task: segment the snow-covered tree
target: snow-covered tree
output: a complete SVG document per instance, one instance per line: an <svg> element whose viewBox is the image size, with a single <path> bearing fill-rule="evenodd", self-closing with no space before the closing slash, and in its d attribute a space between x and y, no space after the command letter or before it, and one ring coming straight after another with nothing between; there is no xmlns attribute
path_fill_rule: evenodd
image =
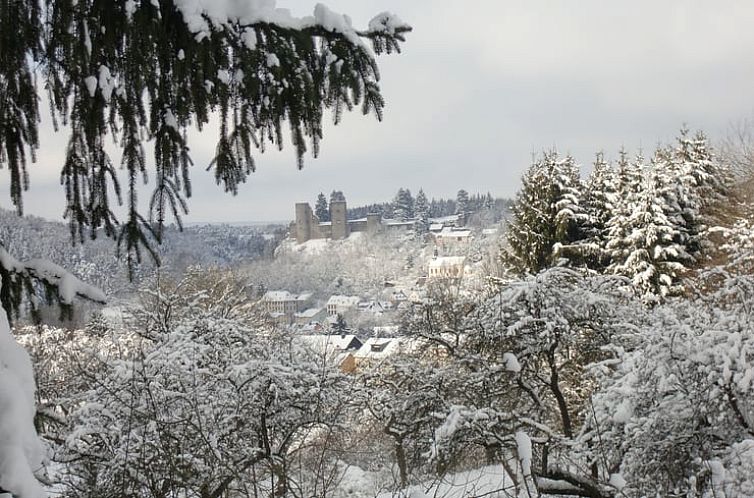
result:
<svg viewBox="0 0 754 498"><path fill-rule="evenodd" d="M593 167L583 191L582 203L584 214L584 219L580 226L585 239L580 243L580 251L582 259L587 267L601 272L609 263L609 256L606 250L607 230L607 224L613 214L617 197L614 190L613 173L602 152L598 152Z"/></svg>
<svg viewBox="0 0 754 498"><path fill-rule="evenodd" d="M614 497L618 491L611 481L612 471L580 455L596 445L597 432L584 432L585 420L591 416L590 396L598 386L590 370L592 364L614 359L613 341L627 326L627 320L642 324L643 310L621 290L622 278L592 275L584 271L565 268L552 268L493 290L481 298L452 298L452 293L436 297L411 323L411 330L427 341L435 357L445 358L445 366L452 374L444 392L447 410L436 426L431 457L439 463L474 458L474 448L490 462L502 463L521 493L528 489L531 497L543 494Z"/></svg>
<svg viewBox="0 0 754 498"><path fill-rule="evenodd" d="M219 139L211 166L226 191L234 193L254 167L253 155L268 145L283 146L283 121L289 125L299 167L307 150L318 153L324 111L331 108L338 123L344 111L360 104L363 111L381 117L384 103L378 84L379 74L374 54L397 51L410 27L387 12L374 17L365 31L356 30L347 17L318 4L312 17L294 18L288 10L276 9L273 2L250 2L232 11L209 2L132 2L109 3L24 0L0 5L0 30L5 36L0 47L0 90L6 103L0 125L0 164L10 172L11 200L21 213L23 191L28 188L27 159L34 160L39 143L37 81L45 82L55 123L68 125L69 139L61 174L67 202L65 214L76 241L102 233L117 240L128 261L139 261L145 251L156 257L154 241L161 238L161 225L171 213L179 223L191 194L189 146L185 132L192 123L201 129L215 114L219 116ZM154 143L153 173L154 185L148 215L140 212L135 188L148 171L144 138ZM110 134L121 150L126 179L121 183L117 169L104 147ZM127 205L126 221L119 223L112 205L124 201ZM3 276L7 291L15 284ZM372 41L371 52L364 41Z"/></svg>
<svg viewBox="0 0 754 498"><path fill-rule="evenodd" d="M414 199L409 189L400 188L397 193L393 201L393 214L394 218L401 221L405 221L414 218Z"/></svg>
<svg viewBox="0 0 754 498"><path fill-rule="evenodd" d="M345 196L343 192L338 190L333 190L330 195L330 203L335 202L341 201L345 201L346 200Z"/></svg>
<svg viewBox="0 0 754 498"><path fill-rule="evenodd" d="M315 213L319 220L325 222L330 221L330 216L327 199L324 193L320 193L317 198L315 206Z"/></svg>
<svg viewBox="0 0 754 498"><path fill-rule="evenodd" d="M641 157L637 158L637 167L643 172L644 182L639 192L631 192L623 202L619 212L608 221L608 241L606 246L611 256L609 271L628 277L647 302L652 302L659 298L680 293L682 289L680 279L692 261L685 244L688 239L688 233L678 210L671 191L675 186L674 181L666 176L667 171L663 169L664 157L659 150L651 164L644 164Z"/></svg>
<svg viewBox="0 0 754 498"><path fill-rule="evenodd" d="M522 180L522 186L512 207L513 217L507 228L507 238L508 246L504 252L504 258L516 271L534 273L557 263L560 258L569 256L572 245L583 239L580 226L584 217L580 203L580 182L578 168L570 156L560 159L556 151L551 151L546 153L527 170Z"/></svg>
<svg viewBox="0 0 754 498"><path fill-rule="evenodd" d="M335 457L323 456L322 445L330 443L345 414L346 378L323 365L319 359L262 327L250 328L244 314L229 312L226 302L244 301L244 289L214 285L211 272L203 284L194 276L177 286L161 290L162 298L146 300L135 316L150 317L170 315L170 319L138 321L134 333L143 339L114 358L103 359L104 368L88 374L94 378L75 403L70 420L71 435L67 437L58 457L67 462L65 485L71 496L107 496L135 494L156 497L179 492L198 496L219 496L242 489L253 489L265 496L284 496L295 488L308 495L323 484L326 476L337 464ZM158 328L150 326L157 321L165 326Z"/></svg>
<svg viewBox="0 0 754 498"><path fill-rule="evenodd" d="M753 319L754 283L750 275L736 276L715 267L700 279L700 293L688 299L674 301L653 309L647 322L624 328L625 339L614 350L619 354L610 361L595 366L594 371L602 387L593 397L594 416L587 420L588 426L600 434L600 444L593 456L620 474L626 484L623 492L628 496L663 496L744 497L754 492L751 476L754 471L754 407L751 402L754 389L754 372L751 361L754 350L750 330Z"/></svg>
<svg viewBox="0 0 754 498"><path fill-rule="evenodd" d="M414 205L414 215L417 221L416 230L420 233L426 233L429 229L430 207L426 195L422 189L420 189L416 197Z"/></svg>
<svg viewBox="0 0 754 498"><path fill-rule="evenodd" d="M457 193L456 200L456 214L460 214L465 215L469 210L469 195L467 191L461 188Z"/></svg>
<svg viewBox="0 0 754 498"><path fill-rule="evenodd" d="M353 27L349 18L318 4L311 17L294 18L288 10L275 8L274 2L250 2L224 9L214 2L133 1L119 2L21 0L0 3L0 89L3 100L0 116L0 165L9 170L11 199L20 214L23 209L22 192L29 187L28 160L34 161L40 141L38 126L40 119L37 82L44 82L54 122L68 125L69 137L60 176L67 198L65 213L74 241L102 234L115 239L129 264L140 261L145 251L156 259L155 241L161 240L163 223L171 213L179 224L191 193L189 149L185 134L190 124L203 128L214 114L219 117L219 138L211 168L226 191L234 193L254 168L253 154L269 145L283 147L283 122L287 120L299 167L308 148L316 155L323 132L323 111L332 109L336 124L354 105L381 118L384 101L378 85L379 73L374 54L397 51L410 27L389 13L378 14L362 32ZM0 293L3 308L9 315L18 309L24 292L33 293L36 284L46 287L48 297L68 306L75 295L101 299L101 294L83 287L74 277L57 266L30 261L21 263L0 246ZM0 467L0 485L25 497L38 493L28 478L31 470L6 438L0 444L0 462L16 461L15 473ZM3 389L0 411L25 410L26 422L15 416L0 417L0 433L25 433L33 410L33 391ZM139 210L136 186L149 175L155 181L147 216ZM15 361L3 363L3 379L19 376L28 384L27 369ZM122 184L117 169L105 148L107 142L120 148L125 179ZM122 224L116 219L113 204L125 201L128 215ZM148 169L144 139L154 144L153 165ZM0 334L12 343L4 318ZM372 41L371 52L364 41Z"/></svg>

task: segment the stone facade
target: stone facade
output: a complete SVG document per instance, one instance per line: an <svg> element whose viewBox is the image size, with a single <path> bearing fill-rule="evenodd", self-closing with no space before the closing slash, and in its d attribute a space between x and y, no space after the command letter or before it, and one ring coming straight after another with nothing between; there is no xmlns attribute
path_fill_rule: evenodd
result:
<svg viewBox="0 0 754 498"><path fill-rule="evenodd" d="M347 238L351 233L358 232L376 233L382 230L384 226L379 213L368 214L366 218L353 220L347 220L347 201L335 201L330 203L330 222L321 222L312 210L308 203L296 203L295 208L295 220L291 225L290 230L291 238L295 238L298 243L303 243L312 239L322 239L329 238L335 240L341 240Z"/></svg>

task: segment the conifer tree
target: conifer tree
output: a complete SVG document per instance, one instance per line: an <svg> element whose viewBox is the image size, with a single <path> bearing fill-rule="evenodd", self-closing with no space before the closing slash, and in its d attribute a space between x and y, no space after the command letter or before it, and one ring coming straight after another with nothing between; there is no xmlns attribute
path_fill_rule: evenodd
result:
<svg viewBox="0 0 754 498"><path fill-rule="evenodd" d="M315 206L315 213L319 220L325 222L330 221L330 216L327 199L324 193L320 193L317 198Z"/></svg>
<svg viewBox="0 0 754 498"><path fill-rule="evenodd" d="M343 192L339 191L333 190L330 195L330 203L337 202L346 201L345 196Z"/></svg>
<svg viewBox="0 0 754 498"><path fill-rule="evenodd" d="M503 258L515 271L522 273L536 273L557 263L560 258L573 256L572 246L584 238L580 226L583 216L580 204L580 183L577 166L570 156L560 160L556 151L544 152L541 159L534 163L524 175L521 188L512 207L512 220L507 228L507 238L508 246L503 253Z"/></svg>
<svg viewBox="0 0 754 498"><path fill-rule="evenodd" d="M420 189L416 197L414 205L414 215L416 219L416 230L420 233L426 233L429 229L429 215L430 209L426 195L422 189Z"/></svg>
<svg viewBox="0 0 754 498"><path fill-rule="evenodd" d="M607 233L607 224L613 213L615 197L614 187L610 165L606 162L603 152L599 152L596 156L592 171L589 176L584 190L582 199L584 218L581 229L585 238L581 244L581 255L587 267L601 272L609 263L609 256L606 249Z"/></svg>
<svg viewBox="0 0 754 498"><path fill-rule="evenodd" d="M456 214L460 214L465 215L469 210L469 195L467 191L461 188L457 193L456 202Z"/></svg>
<svg viewBox="0 0 754 498"><path fill-rule="evenodd" d="M400 188L395 197L393 204L393 215L397 220L404 221L414 218L414 200L409 189Z"/></svg>
<svg viewBox="0 0 754 498"><path fill-rule="evenodd" d="M60 176L67 200L65 212L74 241L103 234L114 239L130 265L140 261L144 252L157 259L155 247L162 237L162 225L171 214L179 225L191 193L189 145L185 134L191 124L203 129L213 115L219 116L219 132L215 155L209 167L225 191L235 194L254 167L254 156L269 146L281 148L288 127L300 169L307 150L316 156L323 133L322 118L326 109L332 111L336 122L357 106L381 120L384 103L378 83L379 73L374 54L397 52L410 27L388 12L375 16L364 31L353 29L349 18L317 4L312 17L298 19L269 2L240 2L232 12L207 0L195 2L159 1L19 0L0 3L0 165L10 173L11 199L20 214L23 210L22 192L29 187L28 162L33 162L39 145L38 81L46 89L54 124L64 123L70 131ZM154 183L147 214L139 210L136 185L149 177ZM3 293L17 293L22 277L10 278L17 270L3 265ZM123 180L104 146L111 137L122 153ZM126 203L126 220L117 220L112 205ZM143 141L154 144L154 156L148 161Z"/></svg>
<svg viewBox="0 0 754 498"><path fill-rule="evenodd" d="M663 175L662 166L664 159L662 154L659 150L650 165L644 165L641 156L637 159L637 167L642 169L645 180L642 188L628 199L622 211L609 222L609 240L607 247L610 252L612 262L609 269L613 273L623 275L631 279L634 286L646 302L653 303L667 296L679 294L682 290L680 280L692 258L686 250L684 243L687 237L685 228L674 215L678 211L667 201L671 197L668 192L672 185Z"/></svg>

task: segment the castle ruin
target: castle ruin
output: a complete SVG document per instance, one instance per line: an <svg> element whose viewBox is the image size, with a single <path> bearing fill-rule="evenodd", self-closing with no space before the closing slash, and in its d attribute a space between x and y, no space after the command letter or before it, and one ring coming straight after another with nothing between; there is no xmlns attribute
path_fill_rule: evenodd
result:
<svg viewBox="0 0 754 498"><path fill-rule="evenodd" d="M309 203L296 203L295 208L295 220L291 225L290 230L291 238L295 238L298 243L303 243L312 239L326 239L341 240L347 238L351 233L358 232L376 233L382 231L385 226L394 229L404 229L409 230L414 228L414 221L398 222L387 220L384 224L380 213L369 213L366 218L347 220L347 207L346 200L331 202L329 206L330 217L331 221L327 222L320 221L318 217L313 212Z"/></svg>

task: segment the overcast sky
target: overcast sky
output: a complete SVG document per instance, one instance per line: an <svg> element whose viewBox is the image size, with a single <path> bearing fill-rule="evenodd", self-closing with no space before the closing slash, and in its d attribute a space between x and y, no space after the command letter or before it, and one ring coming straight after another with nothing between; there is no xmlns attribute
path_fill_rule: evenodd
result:
<svg viewBox="0 0 754 498"><path fill-rule="evenodd" d="M195 166L193 173L194 193L187 222L225 221L232 222L292 219L294 202L315 200L318 193L343 190L351 206L392 199L398 187L423 188L430 197L454 197L458 189L513 197L533 152L554 146L588 166L597 150L604 149L611 158L622 145L632 151L672 140L683 122L719 139L731 123L751 115L754 105L754 1L710 1L498 0L324 0L331 9L350 14L355 25L364 27L372 16L387 9L415 27L400 55L381 56L382 89L388 105L382 123L357 113L347 116L339 127L327 126L319 158L307 157L304 171L297 171L292 152L266 153L257 159L258 169L240 189L237 197L225 195L205 169L214 148L216 133L195 134L189 139ZM59 220L65 196L58 182L67 137L53 134L45 122L41 134L43 144L38 163L30 167L32 186L25 199L27 213ZM277 1L297 15L311 14L314 3L307 0ZM8 193L8 173L0 172L0 190ZM10 207L8 194L0 195L0 206Z"/></svg>

